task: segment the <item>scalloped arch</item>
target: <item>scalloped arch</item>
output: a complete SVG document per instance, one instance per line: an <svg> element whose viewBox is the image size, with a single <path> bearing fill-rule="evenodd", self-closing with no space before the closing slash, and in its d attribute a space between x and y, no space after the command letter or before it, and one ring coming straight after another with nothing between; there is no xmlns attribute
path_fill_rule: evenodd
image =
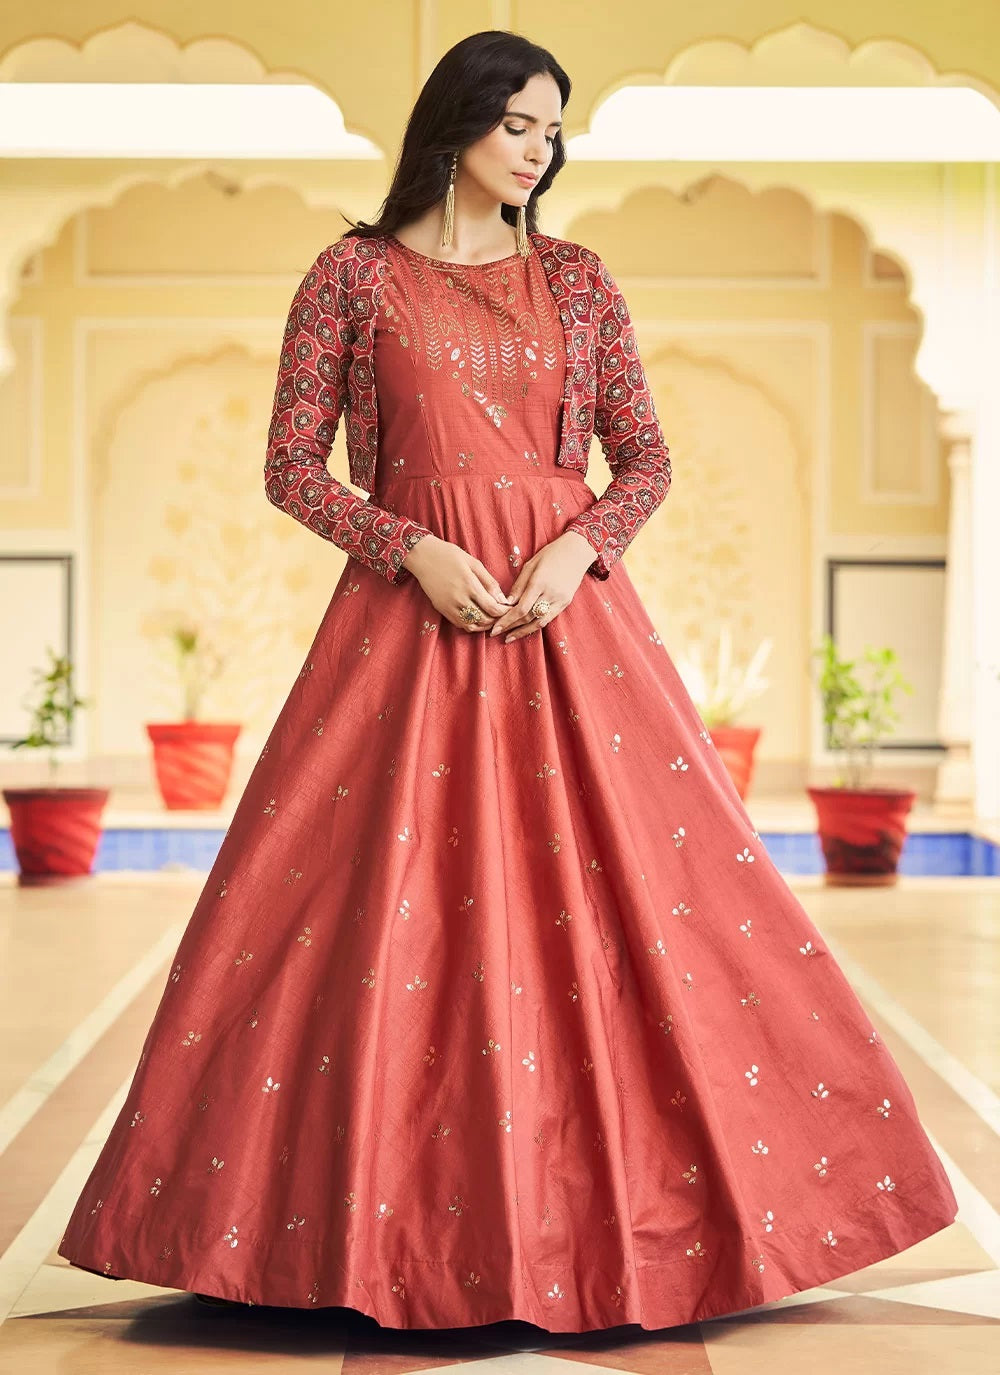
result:
<svg viewBox="0 0 1000 1375"><path fill-rule="evenodd" d="M131 82L298 83L320 85L312 76L297 70L268 70L255 50L245 43L229 37L212 36L181 43L163 28L129 20L94 32L78 43L60 37L36 36L12 47L0 60L0 82Z"/></svg>
<svg viewBox="0 0 1000 1375"><path fill-rule="evenodd" d="M111 176L105 184L70 187L43 200L27 201L19 208L18 239L6 262L7 273L6 290L1 278L0 283L0 377L12 363L5 337L7 303L16 298L21 272L31 256L53 244L68 221L85 210L110 207L126 192L138 186L155 184L173 190L187 182L219 171L215 161L206 159L156 171L152 167L119 172ZM325 195L311 194L274 172L254 170L248 165L244 172L238 163L226 163L225 178L245 190L273 187L294 191L309 209L323 208L328 202ZM0 252L4 244L0 236Z"/></svg>
<svg viewBox="0 0 1000 1375"><path fill-rule="evenodd" d="M329 190L318 189L312 193L275 172L244 169L236 162L227 163L223 174L213 160L202 160L159 171L147 168L118 172L102 185L69 186L49 196L25 198L18 208L16 243L4 245L2 219L0 215L0 258L7 257L0 265L6 269L5 275L0 272L0 378L14 363L7 333L8 304L17 298L22 270L33 255L53 244L67 223L81 212L94 208L108 208L129 190L141 185L154 184L173 189L207 174L218 173L244 190L272 187L293 191L308 209L330 208Z"/></svg>
<svg viewBox="0 0 1000 1375"><path fill-rule="evenodd" d="M854 47L836 31L800 21L767 32L748 44L729 38L700 39L678 52L662 70L646 69L617 76L597 93L582 124L573 123L570 134L591 128L597 110L616 92L632 84L651 85L747 86L762 85L801 86L966 86L979 92L1000 108L1000 91L969 72L938 70L923 51L900 39L868 39Z"/></svg>
<svg viewBox="0 0 1000 1375"><path fill-rule="evenodd" d="M324 83L306 70L267 69L259 54L249 45L231 38L214 36L180 42L164 28L129 20L96 30L78 43L61 37L35 36L11 47L0 59L0 82L83 81L266 83L311 84L328 95L344 118L344 111ZM105 184L70 186L48 193L21 194L14 224L5 226L0 214L0 377L8 371L13 362L6 326L7 304L16 297L22 270L29 258L52 243L70 218L87 208L111 206L126 189L151 181L175 188L189 178L217 169L218 159L203 159L174 166L112 172ZM288 179L226 163L226 175L243 188L291 185ZM369 129L343 119L345 129L380 146ZM325 202L295 187L309 208L318 208Z"/></svg>
<svg viewBox="0 0 1000 1375"><path fill-rule="evenodd" d="M578 210L568 225L567 237L590 241L600 253L599 243L593 244L596 228L599 239L601 219L622 216L627 222L632 205L638 208L639 199L658 194L671 197L676 204L692 205L709 195L729 194L743 200L750 214L763 209L766 198L785 193L801 204L803 210L814 216L844 214L862 230L872 254L882 253L898 267L903 277L908 297L912 295L913 275L909 265L897 248L878 245L864 217L855 205L821 205L815 193L790 180L765 180L756 185L751 178L738 175L731 166L724 171L698 172L685 182L670 186L662 181L651 184L629 187L611 206L604 201Z"/></svg>
<svg viewBox="0 0 1000 1375"><path fill-rule="evenodd" d="M685 174L681 167L673 177L659 180L655 189L673 194L678 201L694 199L704 187L720 178L747 192L748 196L759 198L777 191L786 192L799 198L815 213L841 214L858 225L870 247L871 254L882 253L898 266L903 276L908 300L918 317L922 340L927 336L928 316L918 296L919 274L896 246L886 243L880 236L875 221L867 210L848 194L826 191L821 193L787 176L776 175L771 171L761 174L749 170L743 175L736 174L731 166L724 171ZM574 237L574 226L594 216L607 214L627 217L629 204L634 197L648 193L648 187L630 187L613 196L605 196L577 212L567 228L566 237ZM915 363L916 372L933 388L934 380L922 374L919 353Z"/></svg>
<svg viewBox="0 0 1000 1375"><path fill-rule="evenodd" d="M767 33L747 45L731 39L708 39L692 44L669 63L663 78L670 84L726 85L895 86L934 85L969 86L1000 104L1000 93L971 73L938 71L923 51L897 38L867 39L854 48L836 31L801 21Z"/></svg>
<svg viewBox="0 0 1000 1375"><path fill-rule="evenodd" d="M803 85L803 74L811 75L814 84L965 84L1000 106L1000 93L970 74L938 71L919 48L893 39L868 40L854 48L835 31L800 22L768 32L749 44L717 39L698 40L676 55L664 70L628 73L605 87L591 107L590 116L616 90L633 82L713 84L787 82ZM268 72L256 51L229 38L201 38L183 45L164 30L130 20L93 33L80 43L40 37L27 40L0 58L0 80L62 79L71 67L79 79L120 79L125 66L129 79L190 80L289 80L310 82L325 91L323 83L304 71ZM898 230L890 212L855 190L810 186L791 171L780 173L751 168L735 179L755 190L784 189L804 195L817 209L842 213L858 221L875 251L891 256L905 272L911 302L921 315L923 342L916 361L917 373L943 397L959 385L946 367L948 320L943 322L937 351L928 348L935 321L929 304L937 299L933 253L925 264L887 237ZM0 376L13 362L5 328L6 303L17 290L20 270L28 258L53 240L66 220L91 205L110 205L125 188L150 180L175 185L216 165L203 160L156 173L128 172L112 177L105 186L68 188L52 195L27 197L19 204L15 243L4 243L0 225L0 256L5 257L6 277L0 279ZM678 192L697 184L706 174L677 167L662 181ZM288 184L272 173L239 172L226 170L242 186ZM627 193L610 190L592 199L592 210L620 205ZM321 198L301 191L305 204L319 207ZM350 131L372 138L367 129L345 122Z"/></svg>
<svg viewBox="0 0 1000 1375"><path fill-rule="evenodd" d="M245 362L273 362L273 349L234 329L220 328L197 346L185 345L164 360L129 374L106 403L95 422L92 441L90 474L97 490L101 489L106 481L108 456L115 429L122 414L139 399L145 390L187 368L194 366L211 367L230 358Z"/></svg>

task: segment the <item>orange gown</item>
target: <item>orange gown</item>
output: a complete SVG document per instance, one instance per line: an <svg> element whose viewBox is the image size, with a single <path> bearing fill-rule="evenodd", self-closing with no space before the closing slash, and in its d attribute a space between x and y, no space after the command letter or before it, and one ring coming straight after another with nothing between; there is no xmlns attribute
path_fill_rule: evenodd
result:
<svg viewBox="0 0 1000 1375"><path fill-rule="evenodd" d="M173 962L126 1101L70 1219L59 1253L83 1269L260 1304L354 1307L390 1328L462 1327L519 1318L551 1331L680 1324L748 1308L871 1265L949 1225L958 1205L901 1073L816 928L770 859L622 563L603 581L584 576L570 604L542 631L513 642L465 632L437 614L414 577L396 585L350 558L246 788ZM477 555L508 590L522 564L595 500L580 472L555 466L565 359L558 313L536 255L471 266L445 264L392 241L374 348L381 418L376 498Z"/></svg>

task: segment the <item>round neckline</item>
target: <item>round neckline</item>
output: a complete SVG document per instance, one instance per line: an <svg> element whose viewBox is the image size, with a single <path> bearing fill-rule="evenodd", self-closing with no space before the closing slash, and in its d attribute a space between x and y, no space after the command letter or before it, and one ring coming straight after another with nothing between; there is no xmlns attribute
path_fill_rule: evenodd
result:
<svg viewBox="0 0 1000 1375"><path fill-rule="evenodd" d="M488 268L508 263L516 259L521 259L521 255L516 251L512 254L497 259L474 263L468 263L437 258L424 254L404 243L392 233L386 235L387 239L405 252L436 266L447 268ZM527 260L533 250L533 245L529 245L529 253L523 260Z"/></svg>

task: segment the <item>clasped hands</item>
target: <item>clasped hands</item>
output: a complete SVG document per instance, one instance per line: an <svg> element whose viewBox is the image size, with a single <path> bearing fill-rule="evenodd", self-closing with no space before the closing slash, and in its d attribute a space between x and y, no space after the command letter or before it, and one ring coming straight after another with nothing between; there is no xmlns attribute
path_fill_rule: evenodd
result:
<svg viewBox="0 0 1000 1375"><path fill-rule="evenodd" d="M491 637L504 634L506 643L539 630L569 605L596 553L587 539L576 531L565 531L528 558L519 571L509 594L505 594L496 578L481 561L461 546L431 534L423 536L404 558L403 565L415 577L438 612L463 631L489 633ZM461 619L461 608L476 605L483 611L483 620L477 624ZM551 604L543 616L532 616L531 609L540 597Z"/></svg>

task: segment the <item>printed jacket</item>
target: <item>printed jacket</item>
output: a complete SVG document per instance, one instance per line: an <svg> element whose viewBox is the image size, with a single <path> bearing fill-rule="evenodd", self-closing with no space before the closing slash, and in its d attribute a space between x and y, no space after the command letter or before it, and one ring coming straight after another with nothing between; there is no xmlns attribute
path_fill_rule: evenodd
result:
<svg viewBox="0 0 1000 1375"><path fill-rule="evenodd" d="M403 515L384 510L371 495L365 500L332 476L325 465L343 413L351 482L371 494L374 490L379 425L372 349L385 263L385 238L351 235L323 248L294 293L284 332L265 463L265 489L270 502L395 584L412 577L402 560L429 529ZM566 523L589 541L597 555L586 571L603 580L670 489L671 462L637 346L627 303L600 256L580 244L538 232L530 235L559 306L567 357L557 464L586 473L591 436L597 433L613 479L584 513Z"/></svg>

